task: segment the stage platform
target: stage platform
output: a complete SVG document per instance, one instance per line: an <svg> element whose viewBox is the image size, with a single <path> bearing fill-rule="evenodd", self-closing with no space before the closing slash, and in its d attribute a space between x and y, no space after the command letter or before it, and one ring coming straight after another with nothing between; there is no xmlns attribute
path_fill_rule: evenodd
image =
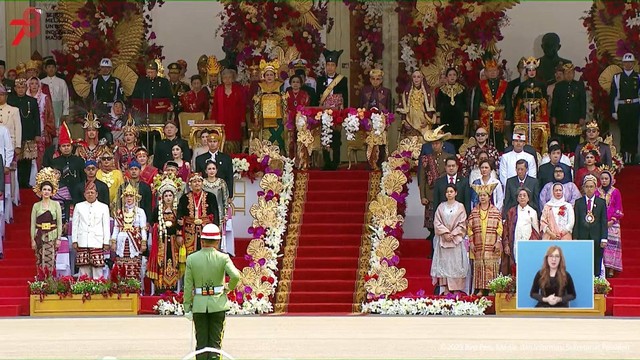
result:
<svg viewBox="0 0 640 360"><path fill-rule="evenodd" d="M621 318L598 319L485 317L465 318L443 317L390 317L366 316L319 317L303 316L237 316L228 318L223 348L237 359L505 359L637 359L640 352L640 322ZM0 359L180 359L191 350L191 323L182 317L139 316L124 318L0 318Z"/></svg>

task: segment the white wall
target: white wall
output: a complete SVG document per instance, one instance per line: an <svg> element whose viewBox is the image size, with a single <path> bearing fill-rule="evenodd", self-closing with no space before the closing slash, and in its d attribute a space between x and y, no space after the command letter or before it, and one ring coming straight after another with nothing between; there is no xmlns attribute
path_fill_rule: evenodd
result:
<svg viewBox="0 0 640 360"><path fill-rule="evenodd" d="M166 1L163 6L154 8L151 13L153 21L152 30L156 33L158 45L164 45L163 55L167 59L162 63L165 67L179 59L184 59L188 64L187 77L197 73L196 64L199 57L204 54L208 55L214 55L220 60L224 58L224 53L222 49L222 38L214 35L221 21L218 15L223 8L220 2L216 1Z"/></svg>
<svg viewBox="0 0 640 360"><path fill-rule="evenodd" d="M0 59L6 61L7 57L6 47L7 43L7 40L6 31L2 31L6 34L0 35ZM6 29L5 8L5 4L2 0L2 2L0 2L0 29ZM9 64L7 64L7 68L9 68Z"/></svg>
<svg viewBox="0 0 640 360"><path fill-rule="evenodd" d="M584 66L586 58L589 52L587 34L580 18L585 16L585 12L591 7L593 1L522 1L517 5L506 12L509 18L509 25L503 29L504 38L497 46L502 50L501 57L507 60L509 69L514 70L518 60L523 56L530 56L541 57L543 53L540 46L542 37L545 33L554 32L558 34L561 40L561 47L559 54L562 58L569 59L577 66Z"/></svg>

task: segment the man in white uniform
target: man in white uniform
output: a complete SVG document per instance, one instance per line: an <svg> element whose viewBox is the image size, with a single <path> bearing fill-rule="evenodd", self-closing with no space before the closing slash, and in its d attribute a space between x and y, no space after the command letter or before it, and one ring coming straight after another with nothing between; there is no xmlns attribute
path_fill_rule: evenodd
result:
<svg viewBox="0 0 640 360"><path fill-rule="evenodd" d="M18 108L12 106L7 104L8 94L8 90L0 84L0 125L3 125L8 130L14 149L12 153L16 156L11 156L11 161L4 159L5 177L0 180L0 184L5 184L5 198L10 201L5 202L5 219L8 223L13 216L12 211L12 207L11 200L18 206L19 202L18 181L16 167L17 166L14 162L15 158L20 154L22 139L22 125Z"/></svg>
<svg viewBox="0 0 640 360"><path fill-rule="evenodd" d="M9 172L9 164L13 161L14 153L14 148L8 129L4 126L0 125L0 160L2 168L0 168L0 185L4 180L4 174ZM10 193L10 185L4 188L0 187L0 259L3 259L3 243L5 232L5 220L8 224L13 216L12 211L12 205Z"/></svg>
<svg viewBox="0 0 640 360"><path fill-rule="evenodd" d="M44 69L47 75L41 82L48 85L50 91L54 113L56 133L60 126L61 118L69 115L69 91L66 82L60 77L56 76L57 70L57 65L54 59L47 59L44 63Z"/></svg>
<svg viewBox="0 0 640 360"><path fill-rule="evenodd" d="M104 251L109 250L110 228L109 208L107 205L97 201L97 190L94 182L87 184L84 195L86 200L76 205L73 213L72 228L72 241L73 247L76 251L76 264L79 268L79 275L86 275L95 279L99 278L103 276L104 260Z"/></svg>
<svg viewBox="0 0 640 360"><path fill-rule="evenodd" d="M527 175L536 178L537 176L537 168L535 159L532 155L524 151L524 147L526 143L526 135L522 133L514 133L512 140L513 150L503 154L500 160L499 171L499 178L501 183L504 188L508 179L516 175L516 162L521 159L527 160L528 165L528 170Z"/></svg>

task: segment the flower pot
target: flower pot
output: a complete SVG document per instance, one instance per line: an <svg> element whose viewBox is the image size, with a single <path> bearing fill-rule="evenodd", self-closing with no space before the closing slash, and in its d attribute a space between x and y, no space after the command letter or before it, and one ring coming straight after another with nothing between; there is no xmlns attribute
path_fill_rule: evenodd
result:
<svg viewBox="0 0 640 360"><path fill-rule="evenodd" d="M119 298L116 296L105 297L101 295L92 295L91 299L83 300L83 295L74 295L60 299L57 295L50 295L45 297L41 300L39 295L30 295L30 316L118 316L137 315L140 307L139 296L138 294L123 295Z"/></svg>
<svg viewBox="0 0 640 360"><path fill-rule="evenodd" d="M594 294L594 309L558 308L545 308L517 309L517 298L515 294L497 293L494 300L496 315L514 316L604 316L606 309L606 299L604 295L600 294Z"/></svg>

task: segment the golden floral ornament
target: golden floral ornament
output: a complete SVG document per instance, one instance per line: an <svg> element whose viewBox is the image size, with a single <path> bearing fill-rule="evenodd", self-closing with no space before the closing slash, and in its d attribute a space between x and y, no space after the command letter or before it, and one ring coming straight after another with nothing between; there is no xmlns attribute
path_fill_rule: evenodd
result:
<svg viewBox="0 0 640 360"><path fill-rule="evenodd" d="M250 154L255 154L258 158L259 161L262 161L264 157L268 155L271 160L278 159L282 159L282 155L280 153L279 147L273 144L267 140L262 140L255 138L250 144Z"/></svg>
<svg viewBox="0 0 640 360"><path fill-rule="evenodd" d="M213 76L214 77L218 75L222 69L222 67L216 57L216 56L212 55L207 58L207 72L209 76Z"/></svg>
<svg viewBox="0 0 640 360"><path fill-rule="evenodd" d="M397 204L396 200L388 196L378 194L375 200L371 202L369 210L372 213L373 221L377 225L382 228L385 226L394 227L399 222L403 222L403 217L397 214Z"/></svg>
<svg viewBox="0 0 640 360"><path fill-rule="evenodd" d="M304 129L302 129L304 130L299 130L298 133L297 142L303 145L306 149L310 156L312 151L311 146L314 142L314 138L310 130Z"/></svg>
<svg viewBox="0 0 640 360"><path fill-rule="evenodd" d="M52 187L51 197L57 193L59 186L60 172L57 170L49 167L45 167L40 170L36 175L36 182L33 188L34 193L39 197L42 197L41 191L41 187L43 183L47 182L51 183Z"/></svg>
<svg viewBox="0 0 640 360"><path fill-rule="evenodd" d="M395 256L395 252L399 247L399 242L396 237L391 236L387 236L381 240L376 249L375 254L381 259L385 258L390 259Z"/></svg>
<svg viewBox="0 0 640 360"><path fill-rule="evenodd" d="M273 294L274 288L272 284L266 281L262 281L262 277L269 277L270 275L266 268L256 265L257 266L243 268L238 284L236 289L240 291L245 292L246 287L251 288L251 294L254 298L258 294L262 294L265 296L269 296Z"/></svg>
<svg viewBox="0 0 640 360"><path fill-rule="evenodd" d="M284 186L280 180L278 176L273 173L266 173L262 178L260 182L260 186L266 193L270 190L275 194L279 194L284 190Z"/></svg>
<svg viewBox="0 0 640 360"><path fill-rule="evenodd" d="M265 242L261 239L252 239L248 246L246 253L254 259L258 259L273 260L274 258L272 251L265 247Z"/></svg>
<svg viewBox="0 0 640 360"><path fill-rule="evenodd" d="M365 284L365 289L370 293L378 297L382 295L389 296L405 290L408 288L408 280L405 278L406 272L405 268L400 269L394 266L390 267L385 263L383 262L379 268L374 269L369 280Z"/></svg>
<svg viewBox="0 0 640 360"><path fill-rule="evenodd" d="M406 151L410 151L413 159L418 159L422 148L422 143L418 136L411 136L401 140L398 146L396 151L400 153Z"/></svg>
<svg viewBox="0 0 640 360"><path fill-rule="evenodd" d="M387 195L390 195L395 192L400 193L407 181L407 178L401 170L392 170L383 180L383 187Z"/></svg>
<svg viewBox="0 0 640 360"><path fill-rule="evenodd" d="M252 205L250 209L250 213L254 218L252 226L255 227L260 227L269 228L276 227L280 220L278 219L277 212L277 201L274 199L267 201L263 197L259 197L258 203Z"/></svg>
<svg viewBox="0 0 640 360"><path fill-rule="evenodd" d="M388 164L390 169L397 169L401 167L407 163L407 161L405 158L401 157L389 157L388 160Z"/></svg>

